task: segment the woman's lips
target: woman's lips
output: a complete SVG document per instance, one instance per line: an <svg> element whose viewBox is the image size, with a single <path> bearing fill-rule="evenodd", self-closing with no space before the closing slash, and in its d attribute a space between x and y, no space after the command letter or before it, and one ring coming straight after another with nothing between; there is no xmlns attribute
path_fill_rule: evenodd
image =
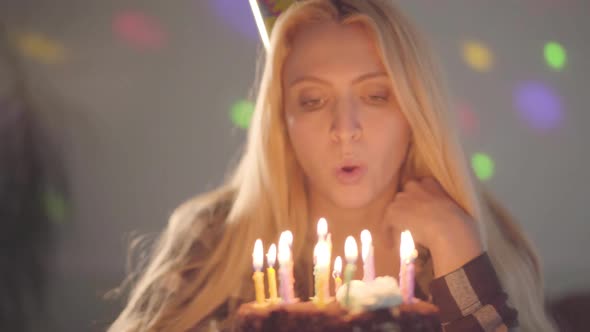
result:
<svg viewBox="0 0 590 332"><path fill-rule="evenodd" d="M348 165L339 167L335 171L335 175L337 179L341 184L350 185L358 183L366 172L366 167L361 165Z"/></svg>

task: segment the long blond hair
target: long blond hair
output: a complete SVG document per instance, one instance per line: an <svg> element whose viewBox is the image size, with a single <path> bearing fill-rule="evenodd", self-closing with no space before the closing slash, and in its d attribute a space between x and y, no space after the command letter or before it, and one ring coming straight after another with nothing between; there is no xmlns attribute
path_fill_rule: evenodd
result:
<svg viewBox="0 0 590 332"><path fill-rule="evenodd" d="M404 178L427 176L436 178L452 198L477 220L487 250L511 303L519 312L520 327L526 331L549 331L553 328L544 311L542 279L538 261L528 241L500 206L476 186L449 121L449 106L437 68L425 43L412 25L389 0L340 0L337 6L329 0L308 0L295 3L279 17L272 32L270 48L267 53L245 151L233 173L217 190L197 197L180 206L173 214L152 255L149 263L132 290L126 307L111 327L111 331L184 331L204 321L221 307L229 316L240 300L251 300L251 249L256 237L268 243L275 240L281 230L290 229L295 234L294 259L303 261L308 223L308 209L302 171L296 161L286 133L282 102L281 72L293 37L299 27L314 21L334 21L343 24L359 24L365 27L373 36L392 81L394 95L412 130L412 142L404 170Z"/></svg>

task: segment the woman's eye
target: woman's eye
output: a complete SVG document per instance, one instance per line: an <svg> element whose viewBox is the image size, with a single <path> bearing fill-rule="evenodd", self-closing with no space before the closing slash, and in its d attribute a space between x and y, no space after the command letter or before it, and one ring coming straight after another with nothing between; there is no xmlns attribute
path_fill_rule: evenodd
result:
<svg viewBox="0 0 590 332"><path fill-rule="evenodd" d="M377 95L369 95L367 98L369 102L374 103L387 103L389 100L389 96L387 95L375 94Z"/></svg>
<svg viewBox="0 0 590 332"><path fill-rule="evenodd" d="M387 96L376 95L372 95L371 97L370 95L371 100L378 101L387 101Z"/></svg>
<svg viewBox="0 0 590 332"><path fill-rule="evenodd" d="M315 98L311 99L305 99L300 102L300 106L306 110L314 110L319 108L324 105L325 99L323 98Z"/></svg>

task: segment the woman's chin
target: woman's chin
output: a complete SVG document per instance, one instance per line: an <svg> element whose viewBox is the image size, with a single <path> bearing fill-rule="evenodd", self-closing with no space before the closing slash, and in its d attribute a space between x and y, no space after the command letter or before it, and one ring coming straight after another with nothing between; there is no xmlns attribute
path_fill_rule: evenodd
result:
<svg viewBox="0 0 590 332"><path fill-rule="evenodd" d="M337 193L332 196L332 200L335 206L341 209L356 209L361 208L367 206L371 202L372 198L370 195L363 193L344 193L340 192L342 193Z"/></svg>

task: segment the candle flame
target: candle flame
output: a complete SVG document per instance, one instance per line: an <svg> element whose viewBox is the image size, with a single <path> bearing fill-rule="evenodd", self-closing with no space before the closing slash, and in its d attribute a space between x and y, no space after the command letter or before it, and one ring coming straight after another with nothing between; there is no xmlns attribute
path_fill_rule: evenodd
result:
<svg viewBox="0 0 590 332"><path fill-rule="evenodd" d="M282 232L279 239L279 250L280 248L280 244L282 241L287 243L286 244L290 247L291 247L293 243L293 235L291 231L287 230L287 231Z"/></svg>
<svg viewBox="0 0 590 332"><path fill-rule="evenodd" d="M279 240L278 251L278 260L280 265L288 264L291 259L291 250L289 245L288 240L283 237Z"/></svg>
<svg viewBox="0 0 590 332"><path fill-rule="evenodd" d="M372 238L371 233L367 230L366 229L362 231L360 235L361 239L361 249L362 257L363 261L366 261L370 251L370 249L372 245Z"/></svg>
<svg viewBox="0 0 590 332"><path fill-rule="evenodd" d="M262 269L263 263L263 245L261 239L257 239L254 246L253 255L252 253L253 260L253 264L254 270L259 271Z"/></svg>
<svg viewBox="0 0 590 332"><path fill-rule="evenodd" d="M356 241L353 236L348 236L345 241L345 256L348 263L355 263L358 257L358 249Z"/></svg>
<svg viewBox="0 0 590 332"><path fill-rule="evenodd" d="M334 266L333 273L334 277L338 277L341 275L342 269L342 260L340 256L337 256L334 262Z"/></svg>
<svg viewBox="0 0 590 332"><path fill-rule="evenodd" d="M269 267L274 267L276 261L277 251L276 246L273 242L269 248L267 255L266 254L267 259L267 263Z"/></svg>
<svg viewBox="0 0 590 332"><path fill-rule="evenodd" d="M401 233L400 256L403 262L408 262L412 261L415 257L416 256L415 251L415 247L413 239L411 234L409 230L406 230Z"/></svg>
<svg viewBox="0 0 590 332"><path fill-rule="evenodd" d="M325 238L328 232L328 228L327 221L325 218L321 218L318 220L317 227L317 233L319 238L321 239Z"/></svg>
<svg viewBox="0 0 590 332"><path fill-rule="evenodd" d="M257 26L263 43L265 47L268 51L270 42L269 39L268 32L267 32L263 17L258 4L257 0L251 0L249 1L254 17Z"/></svg>
<svg viewBox="0 0 590 332"><path fill-rule="evenodd" d="M328 244L324 241L321 241L316 244L314 251L316 255L316 266L321 269L328 268L330 263L330 256Z"/></svg>

